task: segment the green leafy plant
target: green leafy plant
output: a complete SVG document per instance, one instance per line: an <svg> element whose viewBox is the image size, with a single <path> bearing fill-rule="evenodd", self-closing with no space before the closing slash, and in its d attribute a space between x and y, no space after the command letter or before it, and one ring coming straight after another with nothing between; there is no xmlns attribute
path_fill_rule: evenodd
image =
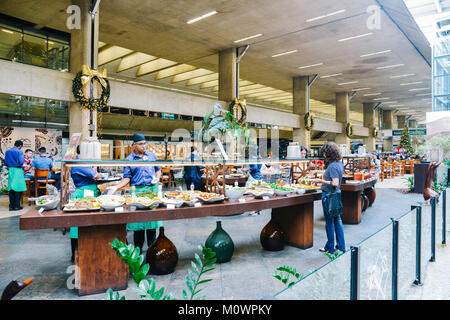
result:
<svg viewBox="0 0 450 320"><path fill-rule="evenodd" d="M414 178L415 177L411 176L407 178L401 178L406 181L407 187L409 192L415 191L414 190Z"/></svg>
<svg viewBox="0 0 450 320"><path fill-rule="evenodd" d="M335 250L335 252L333 253L328 252L324 252L324 253L331 261L334 260L343 254L344 252L339 250Z"/></svg>
<svg viewBox="0 0 450 320"><path fill-rule="evenodd" d="M288 287L290 287L296 283L296 282L301 280L304 278L303 274L298 273L295 268L288 266L280 266L282 267L278 267L274 272L272 276L279 280ZM293 276L296 280L289 282L291 276Z"/></svg>
<svg viewBox="0 0 450 320"><path fill-rule="evenodd" d="M186 283L189 295L185 289L181 290L185 300L193 300L195 295L196 295L205 288L197 289L198 286L205 283L209 282L213 279L208 279L200 280L203 275L215 269L214 267L210 267L218 260L215 258L216 254L211 248L207 248L202 245L198 247L200 248L203 256L203 261L196 252L195 257L195 262L191 261L192 270L188 268L188 274L186 277ZM203 299L206 297L202 296L198 299Z"/></svg>
<svg viewBox="0 0 450 320"><path fill-rule="evenodd" d="M4 194L8 193L8 188L5 184L5 186L0 187L0 194Z"/></svg>
<svg viewBox="0 0 450 320"><path fill-rule="evenodd" d="M143 264L144 260L144 255L140 254L140 249L132 244L127 245L115 238L111 245L111 247L122 260L129 266L129 271L138 287L134 289L142 300L176 300L169 294L164 294L164 286L156 291L156 284L153 278L145 279L149 271L149 264ZM199 285L206 283L213 279L207 279L201 280L201 277L206 273L216 269L212 266L216 261L216 253L202 245L198 247L201 251L203 259L196 253L195 256L195 261L190 262L194 271L189 270L186 278L186 282L190 295L183 289L183 298L192 300L203 289L197 289ZM106 292L106 298L109 300L125 300L124 296L120 297L119 293L109 289ZM201 299L205 298L202 295Z"/></svg>

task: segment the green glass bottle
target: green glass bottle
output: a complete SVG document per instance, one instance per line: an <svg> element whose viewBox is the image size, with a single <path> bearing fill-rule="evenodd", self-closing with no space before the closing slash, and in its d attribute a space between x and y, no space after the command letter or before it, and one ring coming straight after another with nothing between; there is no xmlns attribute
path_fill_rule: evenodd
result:
<svg viewBox="0 0 450 320"><path fill-rule="evenodd" d="M207 240L206 239L205 247L212 249L216 254L217 263L222 263L230 261L234 251L234 244L231 238L227 232L222 229L221 221L217 221L217 225L215 230L211 233Z"/></svg>

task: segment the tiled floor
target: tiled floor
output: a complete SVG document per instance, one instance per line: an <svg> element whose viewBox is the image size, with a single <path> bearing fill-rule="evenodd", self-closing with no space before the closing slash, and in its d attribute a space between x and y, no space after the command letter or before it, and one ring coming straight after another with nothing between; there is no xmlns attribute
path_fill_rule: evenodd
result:
<svg viewBox="0 0 450 320"><path fill-rule="evenodd" d="M215 229L216 221L221 219L223 228L229 233L235 243L235 251L231 262L215 265L216 269L208 275L213 279L202 292L209 299L260 299L273 296L285 287L282 283L273 278L272 274L278 266L287 265L295 267L300 273L308 274L329 261L328 257L317 250L324 245L326 238L322 210L320 201L315 201L314 246L306 250L288 247L278 252L269 252L262 249L259 239L260 232L270 218L270 210L263 211L260 216L251 216L246 213L228 217L209 217L197 219L168 221L164 222L166 236L176 245L180 260L174 273L163 276L153 276L158 287L165 286L166 292L178 299L182 299L182 291L185 287L185 278L195 253L199 251L197 247L205 242L209 234ZM67 233L64 237L60 231L46 230L20 231L18 226L19 222L19 215L25 211L12 214L7 210L7 197L0 197L0 289L13 279L25 279L31 276L35 277L34 282L17 296L16 299L104 299L104 294L79 297L75 289L70 289L73 276L73 267L70 261L70 243ZM389 217L397 217L409 211L412 204L422 200L420 194L407 194L397 190L405 187L403 179L397 178L377 184L377 198L374 204L363 213L362 222L358 225L344 225L345 237L347 248L360 242L390 222ZM134 282L130 280L128 289L121 292L128 299L137 299L134 289ZM415 293L417 297L423 297L426 290L425 286ZM434 289L434 297L438 297L439 293ZM443 261L450 261L450 257L446 257ZM439 271L436 263L434 271ZM131 240L130 233L127 240Z"/></svg>

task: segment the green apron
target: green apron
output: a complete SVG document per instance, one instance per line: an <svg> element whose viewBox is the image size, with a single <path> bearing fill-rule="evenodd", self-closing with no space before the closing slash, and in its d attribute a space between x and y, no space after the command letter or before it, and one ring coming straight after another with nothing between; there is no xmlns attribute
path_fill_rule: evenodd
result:
<svg viewBox="0 0 450 320"><path fill-rule="evenodd" d="M127 224L127 229L133 231L137 231L149 229L156 229L162 226L163 225L162 221L149 221L151 222L147 222L131 223ZM140 194L141 193L150 191L158 193L158 187L156 184L152 186L136 186L136 194Z"/></svg>
<svg viewBox="0 0 450 320"><path fill-rule="evenodd" d="M23 192L27 190L23 169L21 168L9 167L8 176L8 191L12 190L16 192Z"/></svg>
<svg viewBox="0 0 450 320"><path fill-rule="evenodd" d="M94 197L98 197L98 189L96 184L91 184L93 185L89 185L81 187L77 187L72 197L72 199L80 199L84 198L84 190L92 190L94 193ZM69 238L78 239L78 227L70 227L70 229Z"/></svg>

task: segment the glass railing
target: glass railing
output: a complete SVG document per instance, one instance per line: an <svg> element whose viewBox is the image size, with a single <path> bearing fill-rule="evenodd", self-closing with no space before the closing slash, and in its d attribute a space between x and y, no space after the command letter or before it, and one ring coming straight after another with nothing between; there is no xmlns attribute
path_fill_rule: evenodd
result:
<svg viewBox="0 0 450 320"><path fill-rule="evenodd" d="M447 214L449 210L450 188L448 188L430 201L413 204L410 211L391 221L387 225L340 256L319 268L293 285L276 294L274 298L280 300L306 300L310 299L319 300L345 300L349 299L368 300L415 299L414 292L415 285L421 285L424 281L424 273L428 264L439 260L439 253L445 250L447 240L446 235L450 229L450 224L447 218ZM431 273L426 278L433 277Z"/></svg>

